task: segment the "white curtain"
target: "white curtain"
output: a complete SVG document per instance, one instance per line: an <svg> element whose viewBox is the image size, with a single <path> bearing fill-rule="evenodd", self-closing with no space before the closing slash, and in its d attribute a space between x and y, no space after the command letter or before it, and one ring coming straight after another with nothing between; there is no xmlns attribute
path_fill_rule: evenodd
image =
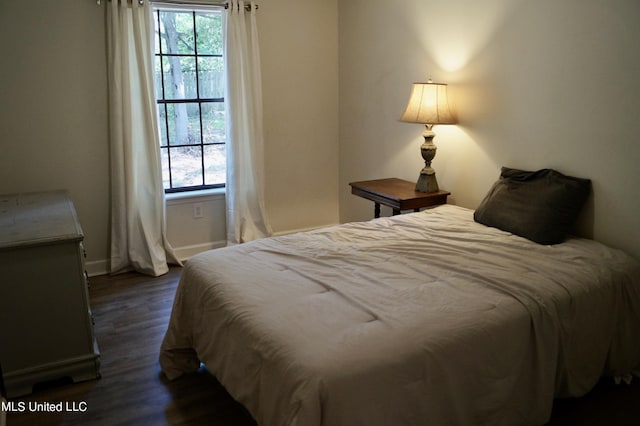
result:
<svg viewBox="0 0 640 426"><path fill-rule="evenodd" d="M254 2L246 3L250 6L250 11L245 11L245 1L231 0L224 19L226 74L227 89L225 99L227 123L227 240L229 244L240 243L271 235L272 231L267 219L264 206L263 153L262 95L258 37L256 19L256 6Z"/></svg>
<svg viewBox="0 0 640 426"><path fill-rule="evenodd" d="M111 185L111 238L110 271L114 273L132 269L150 275L157 276L168 272L168 263L179 263L166 237L164 192L162 185L158 128L153 76L153 47L154 33L153 14L148 1L141 5L138 1L109 1L107 5L108 58Z"/></svg>

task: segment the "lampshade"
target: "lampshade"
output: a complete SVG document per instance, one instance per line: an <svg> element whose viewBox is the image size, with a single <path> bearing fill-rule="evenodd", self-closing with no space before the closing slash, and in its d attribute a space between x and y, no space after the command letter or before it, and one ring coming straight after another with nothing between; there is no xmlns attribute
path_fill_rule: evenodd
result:
<svg viewBox="0 0 640 426"><path fill-rule="evenodd" d="M450 110L447 95L447 84L439 83L434 83L430 80L425 83L413 83L411 94L410 98L405 110L400 119L400 121L412 123L429 124L455 124L456 121Z"/></svg>

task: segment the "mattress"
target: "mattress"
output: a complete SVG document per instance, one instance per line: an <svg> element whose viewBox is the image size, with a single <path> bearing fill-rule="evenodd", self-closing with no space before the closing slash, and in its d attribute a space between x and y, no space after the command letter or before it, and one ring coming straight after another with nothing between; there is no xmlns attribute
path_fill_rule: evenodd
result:
<svg viewBox="0 0 640 426"><path fill-rule="evenodd" d="M473 211L448 204L420 212L261 240L202 253L187 260L178 288L168 329L161 347L160 364L170 380L197 369L201 362L250 413L260 425L332 425L539 425L549 420L554 396L581 396L590 390L603 374L627 374L640 366L640 264L627 255L591 240L572 238L561 244L546 246L473 221Z"/></svg>

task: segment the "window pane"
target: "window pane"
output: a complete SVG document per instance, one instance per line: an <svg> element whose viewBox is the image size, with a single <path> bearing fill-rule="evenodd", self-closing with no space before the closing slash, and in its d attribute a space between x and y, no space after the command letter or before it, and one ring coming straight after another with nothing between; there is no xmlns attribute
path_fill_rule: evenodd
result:
<svg viewBox="0 0 640 426"><path fill-rule="evenodd" d="M169 148L171 157L171 170L173 187L196 186L203 185L202 170L202 146L193 146L187 147Z"/></svg>
<svg viewBox="0 0 640 426"><path fill-rule="evenodd" d="M217 12L211 13L196 13L196 21L197 43L198 54L222 54L223 50L222 37L222 26L221 13Z"/></svg>
<svg viewBox="0 0 640 426"><path fill-rule="evenodd" d="M168 149L161 149L161 162L162 170L163 188L170 188L170 181L169 164Z"/></svg>
<svg viewBox="0 0 640 426"><path fill-rule="evenodd" d="M201 144L200 114L199 105L196 103L179 103L177 104L167 104L169 133L169 145Z"/></svg>
<svg viewBox="0 0 640 426"><path fill-rule="evenodd" d="M195 54L193 20L193 14L190 12L166 11L160 11L161 31L163 39L162 54Z"/></svg>
<svg viewBox="0 0 640 426"><path fill-rule="evenodd" d="M226 140L225 108L223 103L219 102L212 103L204 103L201 105L202 113L203 143L224 143Z"/></svg>
<svg viewBox="0 0 640 426"><path fill-rule="evenodd" d="M158 117L159 119L158 124L160 132L160 146L166 146L170 143L167 139L166 113L164 103L157 106L158 112Z"/></svg>
<svg viewBox="0 0 640 426"><path fill-rule="evenodd" d="M197 98L196 68L196 57L181 57L180 61L184 78L185 90L185 95L187 99L193 99Z"/></svg>
<svg viewBox="0 0 640 426"><path fill-rule="evenodd" d="M224 98L224 84L223 63L223 59L220 57L198 57L198 71L200 95L201 98Z"/></svg>
<svg viewBox="0 0 640 426"><path fill-rule="evenodd" d="M186 103L187 110L188 122L188 144L201 144L202 142L201 128L200 113L200 107L198 103Z"/></svg>
<svg viewBox="0 0 640 426"><path fill-rule="evenodd" d="M162 88L162 80L161 61L161 57L154 57L154 69L155 87L156 99L163 99Z"/></svg>
<svg viewBox="0 0 640 426"><path fill-rule="evenodd" d="M195 57L184 57L171 56L167 57L163 57L164 85L165 89L165 99L192 99L196 98L195 64Z"/></svg>
<svg viewBox="0 0 640 426"><path fill-rule="evenodd" d="M155 27L154 36L154 52L157 54L161 53L160 52L160 35L157 26L158 25L157 21L158 17L158 13L154 11L153 18Z"/></svg>
<svg viewBox="0 0 640 426"><path fill-rule="evenodd" d="M214 145L210 146L205 146L205 185L222 184L226 183L226 154L225 145Z"/></svg>

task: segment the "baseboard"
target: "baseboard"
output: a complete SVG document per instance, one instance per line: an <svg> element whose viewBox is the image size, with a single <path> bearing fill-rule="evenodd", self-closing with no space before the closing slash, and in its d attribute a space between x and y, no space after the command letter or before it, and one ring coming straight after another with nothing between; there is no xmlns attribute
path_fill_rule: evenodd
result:
<svg viewBox="0 0 640 426"><path fill-rule="evenodd" d="M226 246L226 241L215 241L206 243L192 245L180 247L174 247L174 251L177 257L181 262L196 254L212 249ZM109 273L108 268L108 261L104 258L103 260L89 261L85 261L85 268L89 277L104 275Z"/></svg>
<svg viewBox="0 0 640 426"><path fill-rule="evenodd" d="M179 260L183 261L196 254L209 250L226 246L228 242L224 241L217 241L199 244L180 247L174 247L174 251Z"/></svg>
<svg viewBox="0 0 640 426"><path fill-rule="evenodd" d="M93 261L85 261L85 268L89 277L97 276L100 275L104 275L108 273L108 269L107 267L108 263L106 259L101 260Z"/></svg>
<svg viewBox="0 0 640 426"><path fill-rule="evenodd" d="M226 246L227 245L226 241L222 240L220 241L216 241L198 244L179 247L174 247L174 251L179 260L183 261L196 254L209 250ZM89 277L108 274L108 263L106 259L101 260L89 261L85 262L85 267ZM323 225L311 227L275 232L272 236L280 236L323 228L334 225Z"/></svg>

